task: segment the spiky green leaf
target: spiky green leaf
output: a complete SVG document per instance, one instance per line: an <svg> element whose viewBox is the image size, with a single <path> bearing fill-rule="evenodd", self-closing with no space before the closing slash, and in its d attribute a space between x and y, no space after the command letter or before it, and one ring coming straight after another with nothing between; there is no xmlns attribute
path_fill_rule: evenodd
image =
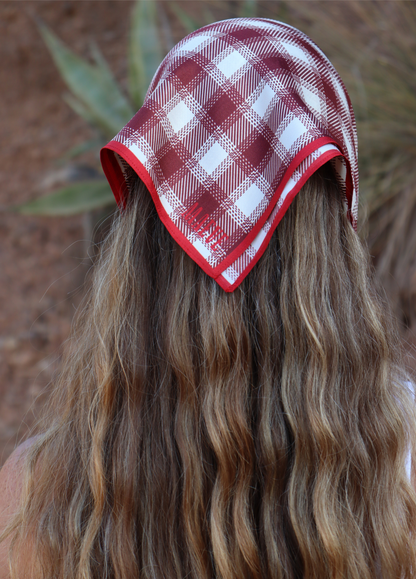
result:
<svg viewBox="0 0 416 579"><path fill-rule="evenodd" d="M112 137L133 115L133 111L128 101L122 93L98 49L94 49L95 64L91 64L77 55L64 44L45 24L41 23L39 28L43 38L64 80L74 96L83 106L84 113L82 118L88 118L89 122L96 124L108 137Z"/></svg>
<svg viewBox="0 0 416 579"><path fill-rule="evenodd" d="M103 144L100 139L93 139L85 141L77 145L68 150L59 160L60 163L65 163L69 160L73 159L90 151L99 149Z"/></svg>
<svg viewBox="0 0 416 579"><path fill-rule="evenodd" d="M107 182L103 180L92 180L73 184L30 202L14 207L14 210L20 213L28 215L59 216L67 216L79 214L92 210L102 208L114 204L114 197Z"/></svg>
<svg viewBox="0 0 416 579"><path fill-rule="evenodd" d="M201 3L203 6L203 12L204 20L204 24L208 24L214 22L215 22L216 19L212 11L209 6L209 5L202 3Z"/></svg>
<svg viewBox="0 0 416 579"><path fill-rule="evenodd" d="M106 129L102 127L101 119L94 114L94 111L92 111L87 107L80 100L75 97L70 93L65 93L63 96L63 100L73 109L75 113L87 122L87 123L96 128L102 130L106 133Z"/></svg>
<svg viewBox="0 0 416 579"><path fill-rule="evenodd" d="M130 33L128 56L129 72L129 92L132 100L136 107L141 107L146 92L152 78L163 57L163 53L160 40L157 23L157 8L155 0L138 0L133 9Z"/></svg>
<svg viewBox="0 0 416 579"><path fill-rule="evenodd" d="M191 17L190 15L174 2L171 2L170 6L180 22L188 34L192 32L201 27L201 23Z"/></svg>

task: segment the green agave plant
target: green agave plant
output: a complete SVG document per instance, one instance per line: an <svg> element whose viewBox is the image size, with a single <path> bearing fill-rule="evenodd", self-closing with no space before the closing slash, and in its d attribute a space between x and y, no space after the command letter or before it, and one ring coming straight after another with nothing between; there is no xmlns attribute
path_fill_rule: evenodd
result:
<svg viewBox="0 0 416 579"><path fill-rule="evenodd" d="M128 96L124 95L97 45L92 45L92 62L87 61L76 54L68 47L42 22L38 24L40 32L60 73L70 92L64 95L64 99L70 107L94 129L98 136L75 147L66 154L65 160L77 157L92 150L98 155L99 149L109 140L127 123L142 104L148 86L166 51L170 49L174 42L168 42L168 46L163 46L160 13L161 6L154 0L138 0L135 4L132 12L127 55L128 63ZM50 194L14 208L17 212L34 215L65 216L77 214L114 205L114 199L104 175L100 172L94 179L72 183ZM225 7L220 1L204 3L202 14L203 22L193 18L177 4L170 2L170 8L179 20L186 33L190 33L207 22L213 22L215 18L210 8L220 10ZM234 6L237 16L254 16L256 9L256 0L247 0ZM164 37L171 37L170 30L166 35L166 21Z"/></svg>
<svg viewBox="0 0 416 579"><path fill-rule="evenodd" d="M69 48L42 22L38 24L40 32L60 73L70 92L64 95L65 102L93 128L98 135L95 139L85 142L68 152L66 160L82 154L92 149L98 154L99 149L127 123L141 104L147 87L163 55L157 24L157 10L154 2L140 0L134 6L132 15L128 50L129 90L128 98L123 94L100 50L96 45L92 45L92 59L91 63L77 55ZM74 183L64 187L48 195L17 207L17 211L26 214L50 215L61 216L82 213L114 204L114 199L103 173L98 173L98 178Z"/></svg>

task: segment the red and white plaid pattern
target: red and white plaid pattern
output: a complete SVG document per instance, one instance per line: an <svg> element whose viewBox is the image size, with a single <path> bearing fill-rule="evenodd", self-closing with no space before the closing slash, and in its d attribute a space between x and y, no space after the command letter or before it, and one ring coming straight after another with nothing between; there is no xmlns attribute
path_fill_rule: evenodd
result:
<svg viewBox="0 0 416 579"><path fill-rule="evenodd" d="M337 72L321 50L303 33L285 24L270 20L238 18L208 25L189 35L173 48L160 65L149 88L142 107L133 118L102 151L101 158L104 170L118 203L123 206L129 191L129 173L133 169L144 182L153 197L159 216L176 241L226 291L233 291L261 256L272 234L297 192L314 171L331 158L338 175L352 225L356 228L358 201L357 141L354 115L347 92Z"/></svg>

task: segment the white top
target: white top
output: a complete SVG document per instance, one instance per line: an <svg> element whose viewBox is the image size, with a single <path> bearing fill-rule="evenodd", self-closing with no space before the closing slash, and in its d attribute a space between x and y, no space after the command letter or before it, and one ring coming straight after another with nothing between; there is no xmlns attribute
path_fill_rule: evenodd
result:
<svg viewBox="0 0 416 579"><path fill-rule="evenodd" d="M405 466L406 470L406 471L409 481L411 481L412 462L411 459L411 450L410 447L407 453ZM405 384L409 389L414 399L415 395L415 387L413 383L409 381L408 380Z"/></svg>

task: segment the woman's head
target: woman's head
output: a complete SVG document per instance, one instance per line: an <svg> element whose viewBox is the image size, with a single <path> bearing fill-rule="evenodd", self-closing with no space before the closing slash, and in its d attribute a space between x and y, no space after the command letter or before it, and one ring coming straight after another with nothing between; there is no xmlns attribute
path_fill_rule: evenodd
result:
<svg viewBox="0 0 416 579"><path fill-rule="evenodd" d="M357 144L354 116L347 92L333 66L316 45L303 33L285 24L270 20L241 18L210 24L190 34L170 51L156 73L141 108L133 118L102 151L103 167L120 207L131 193L131 181L137 173L150 191L160 218L182 249L227 292L238 286L265 250L272 234L296 194L310 175L330 159L352 224L356 227L358 195Z"/></svg>
<svg viewBox="0 0 416 579"><path fill-rule="evenodd" d="M148 191L138 179L124 211L117 217L96 269L88 303L79 316L79 324L53 402L55 420L33 453L43 464L25 508L21 540L27 530L35 534L39 558L45 567L45 576L120 577L235 579L257 577L373 578L380 564L385 577L409 576L413 554L408 547L415 506L403 465L412 425L400 379L395 333L369 283L367 255L350 224L330 165L313 174L291 205L258 263L233 293L226 293L184 252L161 223ZM45 507L45 495L54 499Z"/></svg>
<svg viewBox="0 0 416 579"><path fill-rule="evenodd" d="M415 433L413 415L403 381L394 326L371 285L367 254L353 228L356 196L354 125L349 103L335 75L325 84L320 73L309 77L309 96L324 95L316 126L321 130L326 119L338 127L340 138L322 142L311 127L306 145L296 130L282 139L295 147L281 177L263 190L272 191L266 207L239 223L248 233L235 242L241 251L233 263L224 261L215 275L193 251L208 242L209 235L198 236L194 194L216 198L223 232L229 215L238 220L242 206L265 180L269 166L241 164L241 156L258 141L242 144L232 166L216 155L197 159L202 171L209 161L223 168L208 177L185 158L178 164L181 180L170 182L165 156L187 144L182 127L166 141L157 140L181 121L158 109L153 97L163 79L164 67L160 68L144 105L154 123L145 134L128 125L120 138L124 147L110 145L119 157L104 153L112 177L124 175L129 189L95 269L88 300L80 313L51 405L52 420L33 448L24 505L16 521L16 547L31 539L42 578L239 579L282 578L357 579L411 577L416 564L411 538L415 520L415 501L405 470L405 455ZM215 32L215 46L226 51L212 69L212 86L232 47L256 70L262 62L247 57L269 28L278 27L280 52L286 43L296 69L305 72L301 56L315 49L318 64L328 62L303 34L279 23L253 20L224 23L226 38L221 23L207 27L207 52ZM268 115L266 134L282 108L277 101L264 107L271 64L260 92L253 84L251 108L238 117L241 123L260 108ZM279 125L280 137L290 126L299 128L299 102L290 100L292 115ZM234 283L221 287L218 278L240 259L243 265ZM235 134L232 125L216 124L222 145ZM286 83L294 76L286 57L279 64ZM238 79L225 68L221 82L230 88ZM348 160L343 174L333 160L341 151ZM199 49L193 57L206 72L205 53ZM185 197L172 198L172 185L181 183ZM262 227L266 228L257 252L250 250ZM268 162L280 147L270 136ZM325 105L336 101L343 111L338 116ZM224 187L234 174L240 187ZM122 159L123 154L140 176L135 175ZM199 41L204 34L200 31L186 41ZM183 77L176 94L185 94ZM222 184L227 195L214 197ZM279 202L285 190L291 203ZM313 120L304 109L304 124ZM167 202L174 211L167 219ZM291 178L297 183L285 189Z"/></svg>

